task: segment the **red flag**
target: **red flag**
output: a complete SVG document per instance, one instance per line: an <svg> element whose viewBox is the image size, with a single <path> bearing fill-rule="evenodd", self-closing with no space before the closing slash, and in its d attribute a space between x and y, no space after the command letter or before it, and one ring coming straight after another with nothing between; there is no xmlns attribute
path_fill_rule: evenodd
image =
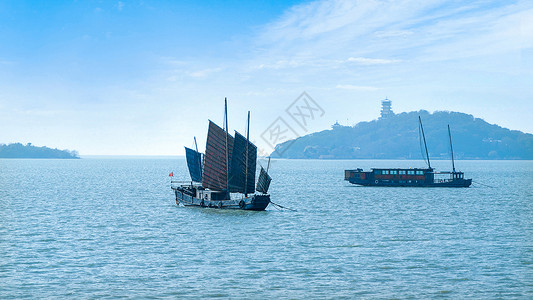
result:
<svg viewBox="0 0 533 300"><path fill-rule="evenodd" d="M172 171L169 175L169 177L173 177L173 173Z"/></svg>

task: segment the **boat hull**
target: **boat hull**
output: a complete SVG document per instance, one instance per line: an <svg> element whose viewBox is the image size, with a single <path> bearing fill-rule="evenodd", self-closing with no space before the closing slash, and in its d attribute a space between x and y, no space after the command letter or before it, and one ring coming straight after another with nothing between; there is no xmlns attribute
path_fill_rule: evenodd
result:
<svg viewBox="0 0 533 300"><path fill-rule="evenodd" d="M453 187L451 188L469 187L473 181L470 179L461 179L463 180L458 180L438 182L405 182L401 183L397 182L382 181L358 180L347 180L352 184L364 186L371 186L394 187Z"/></svg>
<svg viewBox="0 0 533 300"><path fill-rule="evenodd" d="M472 179L466 179L463 172L436 172L430 168L421 169L417 168L412 169L396 168L382 169L384 168L374 168L369 171L364 171L360 168L352 170L345 170L345 179L353 184L365 186L407 187L452 187L456 188L463 187L468 187L472 184Z"/></svg>
<svg viewBox="0 0 533 300"><path fill-rule="evenodd" d="M189 195L185 192L177 188L173 188L174 192L175 192L176 202L177 205L181 204L185 206L194 206L207 208L228 209L243 210L262 211L266 209L270 202L270 194L255 194L237 199L213 200L209 200L197 198L193 196Z"/></svg>

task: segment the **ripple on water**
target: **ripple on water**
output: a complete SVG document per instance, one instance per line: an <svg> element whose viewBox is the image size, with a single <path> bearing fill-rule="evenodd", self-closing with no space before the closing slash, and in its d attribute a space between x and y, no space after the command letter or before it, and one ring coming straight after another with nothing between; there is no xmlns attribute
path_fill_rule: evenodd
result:
<svg viewBox="0 0 533 300"><path fill-rule="evenodd" d="M186 177L185 160L145 159L84 159L73 161L41 160L1 160L0 187L0 298L38 298L66 297L89 298L151 297L186 298L411 298L533 298L533 248L531 244L533 205L529 182L533 172L533 162L523 161L495 162L477 161L457 161L469 175L496 188L477 186L467 189L378 188L353 186L343 181L343 169L358 167L420 165L417 161L303 161L279 160L272 163L272 200L297 211L281 211L271 207L265 212L253 212L177 207L169 187L168 173ZM513 185L494 181L496 174L504 174ZM435 161L437 168L447 169L447 162Z"/></svg>

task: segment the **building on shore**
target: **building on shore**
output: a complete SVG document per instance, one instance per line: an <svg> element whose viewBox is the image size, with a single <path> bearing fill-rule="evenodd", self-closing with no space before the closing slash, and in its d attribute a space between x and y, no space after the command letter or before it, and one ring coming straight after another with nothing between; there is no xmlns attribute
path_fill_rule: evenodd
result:
<svg viewBox="0 0 533 300"><path fill-rule="evenodd" d="M390 100L387 98L381 101L382 106L381 111L381 115L379 119L386 119L390 117L394 116L394 112L392 111L391 104L391 100Z"/></svg>

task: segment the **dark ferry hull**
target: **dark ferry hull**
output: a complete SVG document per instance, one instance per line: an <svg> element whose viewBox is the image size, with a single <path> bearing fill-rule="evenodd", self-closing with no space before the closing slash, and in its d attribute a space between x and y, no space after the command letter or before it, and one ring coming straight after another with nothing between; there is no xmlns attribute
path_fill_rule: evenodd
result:
<svg viewBox="0 0 533 300"><path fill-rule="evenodd" d="M430 183L418 182L410 182L412 183L407 182L403 183L389 182L383 182L377 181L379 182L361 181L349 180L349 182L356 185L367 186L391 187L453 187L451 188L469 187L473 181L470 179L466 179L464 180L453 181L447 182L436 182Z"/></svg>
<svg viewBox="0 0 533 300"><path fill-rule="evenodd" d="M239 199L223 200L211 200L201 199L191 196L177 188L173 188L176 198L176 203L177 205L181 204L185 206L194 206L207 208L230 209L246 210L259 211L264 211L270 202L270 194L255 194L245 197Z"/></svg>
<svg viewBox="0 0 533 300"><path fill-rule="evenodd" d="M455 188L464 187L468 187L472 184L472 179L466 179L463 172L436 172L432 169L421 169L417 168L411 169L374 169L366 172L361 169L349 170L345 170L345 180L353 184L365 186L403 187L451 187Z"/></svg>

